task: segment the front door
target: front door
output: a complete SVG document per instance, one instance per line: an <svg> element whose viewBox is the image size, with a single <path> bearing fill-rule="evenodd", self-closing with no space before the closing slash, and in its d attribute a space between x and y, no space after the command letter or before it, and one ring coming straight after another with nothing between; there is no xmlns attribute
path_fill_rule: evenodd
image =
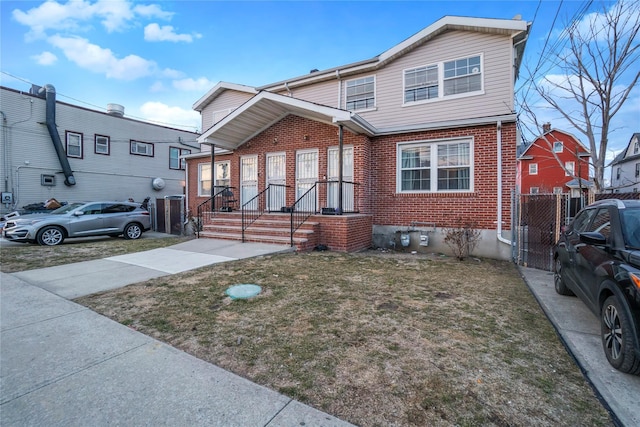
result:
<svg viewBox="0 0 640 427"><path fill-rule="evenodd" d="M267 211L280 211L282 207L286 207L286 157L285 153L268 153L266 156L266 186L269 188L267 198Z"/></svg>
<svg viewBox="0 0 640 427"><path fill-rule="evenodd" d="M305 150L296 152L296 200L299 200L304 194L304 199L300 200L296 208L298 210L308 212L313 212L317 211L317 191L310 191L314 186L318 178L318 150Z"/></svg>
<svg viewBox="0 0 640 427"><path fill-rule="evenodd" d="M355 184L353 181L354 177L353 154L353 147L343 147L343 212L354 212L354 198ZM339 179L339 147L333 147L328 149L328 165L327 180L329 181L327 189L327 208L339 208L339 183L337 182Z"/></svg>
<svg viewBox="0 0 640 427"><path fill-rule="evenodd" d="M258 194L258 158L256 154L251 156L243 156L241 159L241 168L240 172L241 176L241 184L240 182L241 192L240 197L241 205L250 210L257 210L258 206L258 200L253 198ZM253 199L251 204L245 206L245 204Z"/></svg>

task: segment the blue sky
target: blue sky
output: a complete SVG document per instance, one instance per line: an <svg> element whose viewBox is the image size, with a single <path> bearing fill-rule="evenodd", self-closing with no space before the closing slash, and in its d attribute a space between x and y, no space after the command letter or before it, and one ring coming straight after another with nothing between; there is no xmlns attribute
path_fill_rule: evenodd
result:
<svg viewBox="0 0 640 427"><path fill-rule="evenodd" d="M191 109L193 103L220 81L258 86L308 73L312 69L325 69L374 57L446 15L512 19L517 14L534 25L526 50L525 63L536 64L546 43L552 47L562 27L581 12L589 2L579 1L524 0L500 1L278 1L125 1L121 0L37 1L2 1L0 5L1 29L0 85L26 91L31 83L55 85L59 100L98 109L105 109L108 103L123 104L127 116L158 121L173 126L199 126L199 114ZM612 153L626 147L632 132L639 132L640 96L635 89L631 106L621 112L618 126L611 136L610 148ZM562 127L562 120L542 110L539 117L552 121L553 127ZM594 1L586 12L597 10L602 4Z"/></svg>

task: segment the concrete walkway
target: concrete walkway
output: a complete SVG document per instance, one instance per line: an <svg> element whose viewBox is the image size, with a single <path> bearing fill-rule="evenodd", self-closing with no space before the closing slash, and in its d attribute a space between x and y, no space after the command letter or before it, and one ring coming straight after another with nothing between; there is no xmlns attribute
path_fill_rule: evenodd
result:
<svg viewBox="0 0 640 427"><path fill-rule="evenodd" d="M612 413L612 417L617 426L634 427L640 426L640 377L621 373L610 366L603 351L600 336L600 326L599 321L577 297L562 296L556 293L554 286L553 273L546 271L521 267L520 270L525 281L559 334L567 349L574 358L588 380L596 390L604 404Z"/></svg>
<svg viewBox="0 0 640 427"><path fill-rule="evenodd" d="M140 253L11 274L0 273L0 422L2 426L234 426L349 426L352 425L189 355L98 314L67 299L224 261L291 250L282 246L199 239L166 248Z"/></svg>

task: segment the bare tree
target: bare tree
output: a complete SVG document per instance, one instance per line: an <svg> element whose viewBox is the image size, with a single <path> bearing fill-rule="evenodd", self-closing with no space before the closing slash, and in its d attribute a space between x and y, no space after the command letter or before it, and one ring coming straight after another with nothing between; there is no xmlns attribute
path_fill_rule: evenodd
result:
<svg viewBox="0 0 640 427"><path fill-rule="evenodd" d="M561 75L547 75L540 80L534 75L537 70L532 71L531 84L535 94L539 95L547 105L557 112L587 138L590 151L590 160L595 172L594 185L596 190L603 189L605 161L612 119L627 100L631 91L637 83L640 76L640 68L637 61L640 57L640 45L637 40L640 29L640 2L632 0L620 0L609 9L603 8L601 13L590 15L585 21L572 23L564 30L569 44L564 52L558 55L558 66L562 71ZM520 99L521 106L539 129L539 124L528 99Z"/></svg>

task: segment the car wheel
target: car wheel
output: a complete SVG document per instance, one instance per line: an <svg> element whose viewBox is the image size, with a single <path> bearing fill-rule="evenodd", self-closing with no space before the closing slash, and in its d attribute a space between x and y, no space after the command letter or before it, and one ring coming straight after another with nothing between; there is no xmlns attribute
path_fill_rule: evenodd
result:
<svg viewBox="0 0 640 427"><path fill-rule="evenodd" d="M555 289L558 294L568 296L573 296L574 294L566 285L562 276L562 264L559 257L555 258L554 279Z"/></svg>
<svg viewBox="0 0 640 427"><path fill-rule="evenodd" d="M41 229L37 234L37 239L38 244L45 246L53 246L61 244L64 240L64 232L59 227L53 226L46 226Z"/></svg>
<svg viewBox="0 0 640 427"><path fill-rule="evenodd" d="M133 223L131 223L126 226L123 234L125 239L137 239L141 237L143 231L139 224Z"/></svg>
<svg viewBox="0 0 640 427"><path fill-rule="evenodd" d="M633 337L631 334L631 325L627 313L621 305L617 297L611 296L606 299L601 312L601 336L605 354L610 364L619 371L636 375L640 373L640 358L635 355L634 348Z"/></svg>

